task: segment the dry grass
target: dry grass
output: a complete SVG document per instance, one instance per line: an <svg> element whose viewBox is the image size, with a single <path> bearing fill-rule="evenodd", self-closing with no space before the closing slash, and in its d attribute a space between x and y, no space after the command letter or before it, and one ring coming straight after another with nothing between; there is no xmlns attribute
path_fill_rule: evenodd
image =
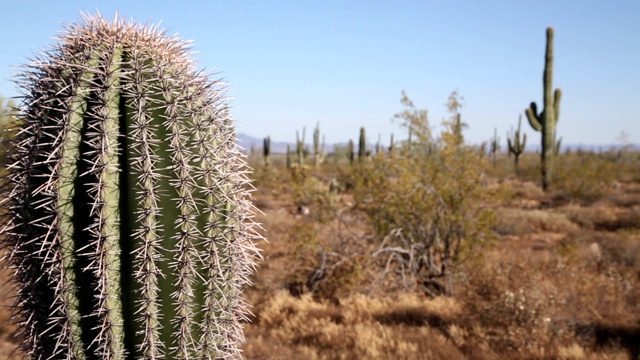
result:
<svg viewBox="0 0 640 360"><path fill-rule="evenodd" d="M541 232L572 233L579 230L579 226L570 220L570 218L564 214L547 210L508 208L501 208L496 210L498 221L495 231L501 235L512 235L521 236L534 233Z"/></svg>
<svg viewBox="0 0 640 360"><path fill-rule="evenodd" d="M461 314L460 305L450 298L429 299L413 294L403 294L393 298L372 298L355 294L341 300L339 305L314 301L310 296L295 298L282 290L263 300L256 309L257 316L246 335L251 339L245 348L246 359L416 359L418 353L421 359L461 359L466 357L454 344L456 337L460 337L459 332L452 324L452 320ZM279 349L275 354L272 349Z"/></svg>

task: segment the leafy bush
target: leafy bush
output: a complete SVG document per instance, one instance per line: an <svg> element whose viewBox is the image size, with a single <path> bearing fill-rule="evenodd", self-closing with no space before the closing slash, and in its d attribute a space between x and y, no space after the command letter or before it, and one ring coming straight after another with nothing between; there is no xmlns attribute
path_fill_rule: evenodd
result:
<svg viewBox="0 0 640 360"><path fill-rule="evenodd" d="M403 150L390 157L379 155L368 161L359 163L354 170L354 198L362 209L367 213L379 239L383 239L379 250L373 254L383 259L386 266L384 274L388 273L393 265L401 276L405 287L411 288L420 282L427 286L438 278L446 278L453 264L475 245L489 239L492 213L485 205L483 170L485 166L485 159L477 150L464 144L458 115L443 123L445 129L438 139L432 139L425 110L416 110L409 99L404 94L403 102L409 109L396 116L405 120L404 125L410 129L417 139Z"/></svg>
<svg viewBox="0 0 640 360"><path fill-rule="evenodd" d="M611 161L600 157L592 153L585 153L581 154L564 154L555 158L552 183L556 193L561 197L567 197L572 200L576 201L589 203L599 199L609 194L613 188L617 170L615 164Z"/></svg>

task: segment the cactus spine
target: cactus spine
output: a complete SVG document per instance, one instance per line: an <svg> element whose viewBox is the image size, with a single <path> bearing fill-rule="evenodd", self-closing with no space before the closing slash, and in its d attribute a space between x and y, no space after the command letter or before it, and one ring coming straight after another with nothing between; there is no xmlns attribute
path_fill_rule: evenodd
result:
<svg viewBox="0 0 640 360"><path fill-rule="evenodd" d="M553 91L553 43L554 33L553 28L548 27L546 31L546 44L545 63L543 75L543 111L538 114L536 103L532 102L525 112L528 120L533 129L542 133L541 140L542 149L541 154L541 162L542 184L543 189L548 189L553 167L553 157L554 147L556 143L556 135L555 131L559 115L559 109L562 92L559 88Z"/></svg>
<svg viewBox="0 0 640 360"><path fill-rule="evenodd" d="M240 293L254 267L257 254L254 241L260 239L251 216L254 210L247 191L246 162L238 149L221 82L202 75L190 58L188 44L157 30L115 18L112 23L98 16L85 15L81 23L68 26L54 47L24 69L20 81L24 96L10 173L4 188L4 225L0 234L17 281L16 317L26 356L32 359L180 359L193 358L204 359L240 357L239 344L244 341L241 324L248 314Z"/></svg>
<svg viewBox="0 0 640 360"><path fill-rule="evenodd" d="M521 122L522 118L520 114L519 118L517 130L513 133L507 135L507 138L509 153L514 155L514 161L516 176L518 173L519 157L524 151L526 144L526 134L522 134L522 142L521 139Z"/></svg>

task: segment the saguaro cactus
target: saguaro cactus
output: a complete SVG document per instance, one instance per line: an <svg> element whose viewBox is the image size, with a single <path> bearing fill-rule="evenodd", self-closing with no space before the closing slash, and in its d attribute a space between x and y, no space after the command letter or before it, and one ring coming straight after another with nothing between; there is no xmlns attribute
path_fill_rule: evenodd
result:
<svg viewBox="0 0 640 360"><path fill-rule="evenodd" d="M517 130L513 133L507 135L508 149L510 153L514 155L514 159L515 171L517 175L518 173L519 157L524 151L526 144L526 134L522 134L522 139L521 136L521 121L522 119L520 114Z"/></svg>
<svg viewBox="0 0 640 360"><path fill-rule="evenodd" d="M492 157L492 162L494 166L496 162L497 153L500 152L500 139L497 135L497 128L494 128L494 134L490 142L490 150Z"/></svg>
<svg viewBox="0 0 640 360"><path fill-rule="evenodd" d="M271 144L270 136L266 136L268 137L263 138L263 152L264 164L265 166L269 166L270 164Z"/></svg>
<svg viewBox="0 0 640 360"><path fill-rule="evenodd" d="M322 141L320 141L320 131L319 122L314 129L313 141L314 157L314 164L316 168L324 161L326 155L325 152L325 143L324 134L322 137Z"/></svg>
<svg viewBox="0 0 640 360"><path fill-rule="evenodd" d="M559 88L553 91L553 43L554 33L553 28L549 27L546 32L547 39L546 44L545 63L543 75L543 111L538 114L536 103L533 101L525 111L528 121L534 130L542 132L541 141L542 148L541 153L541 162L542 184L543 189L547 190L549 186L549 181L553 166L552 161L556 135L555 131L559 115L559 109L562 92Z"/></svg>
<svg viewBox="0 0 640 360"><path fill-rule="evenodd" d="M25 354L32 359L211 359L240 357L238 345L244 341L241 322L248 314L241 294L258 256L253 242L259 238L252 217L254 209L249 197L245 160L238 147L221 82L202 75L189 57L188 44L159 30L116 19L112 23L98 16L85 15L81 23L68 26L52 48L26 67L20 78L23 94L20 122L3 201L5 223L1 231L2 244L8 251L7 258L15 272L17 287L16 317Z"/></svg>
<svg viewBox="0 0 640 360"><path fill-rule="evenodd" d="M350 139L347 146L347 156L351 165L353 165L355 158L355 156L354 143L352 139Z"/></svg>
<svg viewBox="0 0 640 360"><path fill-rule="evenodd" d="M298 167L302 168L304 165L306 153L305 148L305 127L303 127L302 132L302 136L300 139L299 133L296 129L296 150L298 161Z"/></svg>
<svg viewBox="0 0 640 360"><path fill-rule="evenodd" d="M366 135L366 131L364 127L360 128L359 142L358 153L358 157L359 161L363 161L366 157L367 156Z"/></svg>

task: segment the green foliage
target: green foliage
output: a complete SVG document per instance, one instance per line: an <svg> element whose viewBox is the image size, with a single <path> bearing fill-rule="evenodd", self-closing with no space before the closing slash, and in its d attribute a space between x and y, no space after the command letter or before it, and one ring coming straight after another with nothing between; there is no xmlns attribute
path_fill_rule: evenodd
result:
<svg viewBox="0 0 640 360"><path fill-rule="evenodd" d="M529 122L533 129L542 133L541 142L542 146L541 157L542 187L547 190L549 186L549 182L552 177L554 152L556 148L556 126L559 116L559 109L562 92L560 88L553 91L553 39L554 33L553 28L549 27L546 32L547 39L545 57L545 63L543 77L543 110L538 114L536 102L532 102L525 112Z"/></svg>
<svg viewBox="0 0 640 360"><path fill-rule="evenodd" d="M564 154L556 159L556 169L553 174L554 188L554 193L561 197L565 197L578 202L590 203L599 199L607 195L612 191L616 177L619 172L617 164L612 161L600 158L595 153L586 153L576 154Z"/></svg>
<svg viewBox="0 0 640 360"><path fill-rule="evenodd" d="M367 213L379 237L384 239L383 244L377 254L394 257L398 261L402 259L402 268L416 281L448 276L454 264L476 245L489 239L492 214L484 207L483 182L483 171L486 166L482 156L473 147L465 145L456 129L457 124L455 118L444 122L445 129L438 139L432 140L425 110L417 110L404 92L402 101L409 108L395 117L405 119L404 126L412 128L419 141L414 143L412 151L396 157L376 157L373 161L359 164L360 168L354 172L354 197L362 210Z"/></svg>
<svg viewBox="0 0 640 360"><path fill-rule="evenodd" d="M414 139L414 135L418 136L417 142L424 144L432 142L432 131L428 121L428 113L426 109L417 109L414 104L404 91L402 93L400 102L405 108L404 110L394 115L393 118L399 121L400 126L407 128L409 133L407 146L410 150L412 143L417 139Z"/></svg>
<svg viewBox="0 0 640 360"><path fill-rule="evenodd" d="M0 236L17 283L16 318L25 355L33 359L110 359L193 358L204 359L240 357L239 344L243 342L242 322L248 315L241 295L258 255L253 242L261 237L255 231L246 164L238 148L221 81L209 79L194 67L187 44L156 29L116 19L112 23L98 16L85 16L82 23L68 26L55 45L38 60L26 66L21 78L24 111L20 114L9 173L4 188L4 225Z"/></svg>

